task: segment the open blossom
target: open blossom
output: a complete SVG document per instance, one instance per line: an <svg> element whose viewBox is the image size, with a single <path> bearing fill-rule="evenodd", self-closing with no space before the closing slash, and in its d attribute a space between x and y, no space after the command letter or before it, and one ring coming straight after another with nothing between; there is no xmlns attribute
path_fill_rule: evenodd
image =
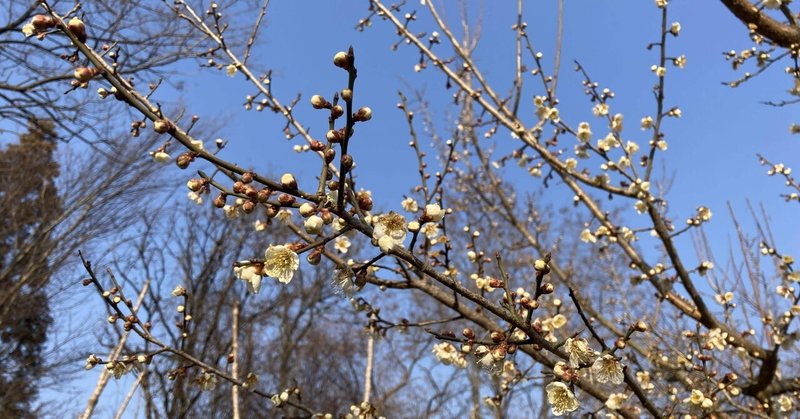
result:
<svg viewBox="0 0 800 419"><path fill-rule="evenodd" d="M575 369L579 367L583 364L589 363L589 362L594 355L594 351L589 346L587 340L580 338L568 338L564 345L564 349L568 354L571 368Z"/></svg>
<svg viewBox="0 0 800 419"><path fill-rule="evenodd" d="M597 359L592 366L591 370L598 382L603 383L621 384L624 379L622 364L611 354L605 354Z"/></svg>
<svg viewBox="0 0 800 419"><path fill-rule="evenodd" d="M170 162L171 156L167 153L163 151L158 151L153 154L153 158L155 162L162 163Z"/></svg>
<svg viewBox="0 0 800 419"><path fill-rule="evenodd" d="M375 239L383 252L386 253L396 246L402 246L407 234L407 230L406 219L400 214L393 212L375 217L377 218L373 232L373 239Z"/></svg>
<svg viewBox="0 0 800 419"><path fill-rule="evenodd" d="M408 197L402 201L401 205L405 211L412 213L413 213L417 212L419 208L418 204L416 200L410 197Z"/></svg>
<svg viewBox="0 0 800 419"><path fill-rule="evenodd" d="M299 256L286 245L272 245L266 250L265 254L264 273L269 276L272 277L285 284L289 283L293 277L294 273L299 267Z"/></svg>
<svg viewBox="0 0 800 419"><path fill-rule="evenodd" d="M580 237L581 241L585 243L590 243L588 242L594 243L598 240L597 239L593 233L589 229L585 229L581 232Z"/></svg>
<svg viewBox="0 0 800 419"><path fill-rule="evenodd" d="M583 142L587 142L591 139L592 133L589 123L585 122L581 122L578 127L577 137L579 141Z"/></svg>
<svg viewBox="0 0 800 419"><path fill-rule="evenodd" d="M334 247L338 252L343 254L347 252L351 244L350 240L345 236L338 236L334 242Z"/></svg>
<svg viewBox="0 0 800 419"><path fill-rule="evenodd" d="M247 282L248 284L248 289L255 294L259 293L263 272L263 267L257 264L251 264L247 261L241 261L242 266L234 267L234 275L238 278Z"/></svg>
<svg viewBox="0 0 800 419"><path fill-rule="evenodd" d="M613 410L619 410L622 406L624 402L628 399L628 395L621 393L611 393L605 403L606 408Z"/></svg>
<svg viewBox="0 0 800 419"><path fill-rule="evenodd" d="M210 391L215 389L217 383L217 379L216 375L208 372L204 372L196 378L196 383L200 388L201 390L206 391Z"/></svg>
<svg viewBox="0 0 800 419"><path fill-rule="evenodd" d="M461 368L467 368L467 362L463 354L459 351L451 344L447 342L443 342L434 346L433 352L439 361L446 365L452 365Z"/></svg>
<svg viewBox="0 0 800 419"><path fill-rule="evenodd" d="M578 409L579 404L575 396L568 386L562 382L556 381L547 385L546 388L548 402L551 406L552 415L560 416L565 413L572 412Z"/></svg>

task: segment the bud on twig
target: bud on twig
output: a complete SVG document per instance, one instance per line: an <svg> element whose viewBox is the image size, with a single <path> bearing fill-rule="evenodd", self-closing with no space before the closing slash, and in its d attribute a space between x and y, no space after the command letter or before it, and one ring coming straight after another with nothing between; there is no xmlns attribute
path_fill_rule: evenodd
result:
<svg viewBox="0 0 800 419"><path fill-rule="evenodd" d="M333 59L333 62L335 66L345 69L345 70L349 69L349 60L346 52L342 51L339 51L341 52L336 53Z"/></svg>
<svg viewBox="0 0 800 419"><path fill-rule="evenodd" d="M370 120L372 116L372 112L371 108L367 107L361 107L353 116L354 120L357 121L362 122Z"/></svg>
<svg viewBox="0 0 800 419"><path fill-rule="evenodd" d="M67 25L69 29L81 43L85 43L87 39L85 25L80 19L76 18L72 18Z"/></svg>

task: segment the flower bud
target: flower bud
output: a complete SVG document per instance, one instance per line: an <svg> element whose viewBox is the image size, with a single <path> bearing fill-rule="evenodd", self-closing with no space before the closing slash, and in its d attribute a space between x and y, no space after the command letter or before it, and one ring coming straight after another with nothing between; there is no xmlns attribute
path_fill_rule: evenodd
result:
<svg viewBox="0 0 800 419"><path fill-rule="evenodd" d="M240 180L245 184L248 184L252 182L254 177L252 172L246 172L241 176Z"/></svg>
<svg viewBox="0 0 800 419"><path fill-rule="evenodd" d="M326 138L329 142L336 143L340 142L342 138L338 130L329 130L326 134Z"/></svg>
<svg viewBox="0 0 800 419"><path fill-rule="evenodd" d="M351 89L344 89L341 91L341 95L342 99L348 102L352 101L352 93L353 93Z"/></svg>
<svg viewBox="0 0 800 419"><path fill-rule="evenodd" d="M242 205L242 209L245 213L249 214L253 212L255 210L256 206L256 202L255 202L251 200L247 200L249 201L245 201Z"/></svg>
<svg viewBox="0 0 800 419"><path fill-rule="evenodd" d="M163 134L168 132L172 129L172 125L170 121L165 119L157 119L153 124L153 128L156 133Z"/></svg>
<svg viewBox="0 0 800 419"><path fill-rule="evenodd" d="M644 321L640 320L638 321L637 321L634 327L636 331L642 332L646 332L648 330L648 326L647 325Z"/></svg>
<svg viewBox="0 0 800 419"><path fill-rule="evenodd" d="M353 166L354 164L352 156L350 154L346 154L342 156L341 161L342 168L345 170L350 170Z"/></svg>
<svg viewBox="0 0 800 419"><path fill-rule="evenodd" d="M54 27L55 26L55 22L53 18L49 16L40 14L34 16L31 21L31 23L37 32L43 32Z"/></svg>
<svg viewBox="0 0 800 419"><path fill-rule="evenodd" d="M317 140L313 140L309 145L310 149L317 152L322 151L324 150L326 146L321 141Z"/></svg>
<svg viewBox="0 0 800 419"><path fill-rule="evenodd" d="M272 193L272 192L269 188L265 187L258 191L257 195L256 197L258 201L264 203L268 200Z"/></svg>
<svg viewBox="0 0 800 419"><path fill-rule="evenodd" d="M267 205L266 208L265 213L268 218L274 218L280 210L280 208L274 205Z"/></svg>
<svg viewBox="0 0 800 419"><path fill-rule="evenodd" d="M323 229L324 225L324 221L321 217L316 215L311 215L313 216L308 217L304 223L304 227L307 233L312 235L316 235L321 233Z"/></svg>
<svg viewBox="0 0 800 419"><path fill-rule="evenodd" d="M79 67L74 70L73 76L76 80L81 83L86 83L92 79L96 74L92 69L85 67Z"/></svg>
<svg viewBox="0 0 800 419"><path fill-rule="evenodd" d="M308 217L315 214L316 212L316 206L313 204L307 202L302 204L299 208L299 213L304 217Z"/></svg>
<svg viewBox="0 0 800 419"><path fill-rule="evenodd" d="M258 190L253 186L248 184L244 188L244 194L250 198L254 199L257 198L258 194Z"/></svg>
<svg viewBox="0 0 800 419"><path fill-rule="evenodd" d="M324 223L327 225L331 224L333 221L333 215L329 210L325 209L323 209L320 213L321 218L322 218Z"/></svg>
<svg viewBox="0 0 800 419"><path fill-rule="evenodd" d="M233 192L239 194L240 194L244 193L245 185L243 182L239 181L235 181L232 187Z"/></svg>
<svg viewBox="0 0 800 419"><path fill-rule="evenodd" d="M180 154L176 159L176 165L180 168L185 170L194 159L194 157L191 153L187 152Z"/></svg>
<svg viewBox="0 0 800 419"><path fill-rule="evenodd" d="M196 192L200 191L203 187L205 183L206 182L202 179L192 179L187 182L187 186L190 191Z"/></svg>
<svg viewBox="0 0 800 419"><path fill-rule="evenodd" d="M226 204L227 193L221 192L213 201L213 205L217 208L223 208Z"/></svg>
<svg viewBox="0 0 800 419"><path fill-rule="evenodd" d="M365 191L361 191L356 194L357 201L359 208L365 211L371 211L373 207L373 201L371 195Z"/></svg>
<svg viewBox="0 0 800 419"><path fill-rule="evenodd" d="M307 259L308 263L314 266L318 265L321 261L321 253L316 251L313 251L308 254Z"/></svg>
<svg viewBox="0 0 800 419"><path fill-rule="evenodd" d="M498 343L504 340L505 336L503 332L499 331L494 331L492 332L491 332L490 336L493 342Z"/></svg>
<svg viewBox="0 0 800 419"><path fill-rule="evenodd" d="M372 112L371 108L367 107L361 107L353 116L354 120L362 122L370 120L372 116Z"/></svg>
<svg viewBox="0 0 800 419"><path fill-rule="evenodd" d="M444 216L444 212L438 204L430 204L425 207L423 216L423 220L427 222L432 222L436 223L442 220Z"/></svg>
<svg viewBox="0 0 800 419"><path fill-rule="evenodd" d="M297 189L297 183L295 178L293 174L287 173L286 173L281 177L280 181L283 186L288 189L293 190Z"/></svg>
<svg viewBox="0 0 800 419"><path fill-rule="evenodd" d="M322 109L329 105L329 104L325 99L325 98L320 95L313 95L310 101L313 108L318 109Z"/></svg>
<svg viewBox="0 0 800 419"><path fill-rule="evenodd" d="M554 292L554 288L553 284L548 282L543 284L542 285L540 289L541 294L550 294Z"/></svg>
<svg viewBox="0 0 800 419"><path fill-rule="evenodd" d="M462 331L462 335L466 338L471 340L474 339L475 339L475 334L473 330L469 328L464 328Z"/></svg>
<svg viewBox="0 0 800 419"><path fill-rule="evenodd" d="M283 206L291 206L295 201L295 197L285 193L282 193L278 198L278 202Z"/></svg>
<svg viewBox="0 0 800 419"><path fill-rule="evenodd" d="M349 69L349 60L347 55L348 54L343 51L339 51L341 52L336 53L333 59L333 62L335 66L345 69Z"/></svg>
<svg viewBox="0 0 800 419"><path fill-rule="evenodd" d="M337 104L338 105L333 106L331 113L334 118L338 118L342 116L344 114L344 110L342 106Z"/></svg>
<svg viewBox="0 0 800 419"><path fill-rule="evenodd" d="M329 149L324 152L324 156L326 163L330 163L334 160L336 155L336 151L333 148Z"/></svg>
<svg viewBox="0 0 800 419"><path fill-rule="evenodd" d="M72 18L67 25L69 29L81 43L85 43L87 39L85 24L80 19L76 18Z"/></svg>

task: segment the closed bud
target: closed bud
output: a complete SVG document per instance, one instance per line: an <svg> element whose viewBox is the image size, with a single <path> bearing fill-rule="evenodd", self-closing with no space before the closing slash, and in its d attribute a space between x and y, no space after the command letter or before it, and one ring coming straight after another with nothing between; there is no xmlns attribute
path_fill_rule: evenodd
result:
<svg viewBox="0 0 800 419"><path fill-rule="evenodd" d="M624 339L622 338L618 338L615 342L615 347L619 349L623 349L626 347L626 343Z"/></svg>
<svg viewBox="0 0 800 419"><path fill-rule="evenodd" d="M277 214L279 212L280 208L274 205L267 205L266 208L265 212L267 217L270 218L274 218Z"/></svg>
<svg viewBox="0 0 800 419"><path fill-rule="evenodd" d="M252 172L246 172L241 176L240 180L245 184L248 184L252 182L254 178L254 176Z"/></svg>
<svg viewBox="0 0 800 419"><path fill-rule="evenodd" d="M278 202L283 206L291 206L295 201L295 197L285 193L282 193L278 198Z"/></svg>
<svg viewBox="0 0 800 419"><path fill-rule="evenodd" d="M314 266L318 265L321 261L321 253L315 251L312 251L307 255L307 259L308 263Z"/></svg>
<svg viewBox="0 0 800 419"><path fill-rule="evenodd" d="M206 182L202 179L190 179L187 183L187 188L192 191L196 192L200 191L203 187L205 183Z"/></svg>
<svg viewBox="0 0 800 419"><path fill-rule="evenodd" d="M316 206L313 204L307 202L300 205L299 209L299 213L304 217L310 217L310 216L315 214L316 212Z"/></svg>
<svg viewBox="0 0 800 419"><path fill-rule="evenodd" d="M489 281L489 286L493 288L503 288L504 286L504 282L499 279L495 278L491 278Z"/></svg>
<svg viewBox="0 0 800 419"><path fill-rule="evenodd" d="M325 99L325 98L320 95L313 95L311 98L310 102L311 102L313 108L318 109L322 109L329 105L329 104Z"/></svg>
<svg viewBox="0 0 800 419"><path fill-rule="evenodd" d="M503 332L499 331L494 331L492 332L491 332L490 336L493 342L498 343L504 340L505 336Z"/></svg>
<svg viewBox="0 0 800 419"><path fill-rule="evenodd" d="M153 124L153 131L154 131L160 134L165 134L171 130L172 128L172 123L165 119L157 119Z"/></svg>
<svg viewBox="0 0 800 419"><path fill-rule="evenodd" d="M290 190L294 190L297 189L297 183L295 178L294 175L290 174L291 173L287 173L281 176L280 182L284 187Z"/></svg>
<svg viewBox="0 0 800 419"><path fill-rule="evenodd" d="M542 285L540 289L541 294L550 294L554 292L554 288L553 284L548 282L543 284Z"/></svg>
<svg viewBox="0 0 800 419"><path fill-rule="evenodd" d="M333 215L329 210L325 209L320 212L320 215L323 220L323 222L327 225L331 224L333 221Z"/></svg>
<svg viewBox="0 0 800 419"><path fill-rule="evenodd" d="M54 19L49 16L40 14L34 16L31 21L31 23L38 32L42 32L52 28L56 25Z"/></svg>
<svg viewBox="0 0 800 419"><path fill-rule="evenodd" d="M258 194L258 190L254 187L251 185L246 185L244 189L244 194L250 198L254 199L257 198Z"/></svg>
<svg viewBox="0 0 800 419"><path fill-rule="evenodd" d="M342 166L344 170L350 170L353 166L354 162L352 156L348 154L346 154L342 156L341 161Z"/></svg>
<svg viewBox="0 0 800 419"><path fill-rule="evenodd" d="M85 24L80 19L76 18L72 18L67 25L69 29L81 43L85 43L87 39Z"/></svg>
<svg viewBox="0 0 800 419"><path fill-rule="evenodd" d="M179 168L184 169L186 169L194 159L194 157L191 153L187 152L180 154L176 159L176 164Z"/></svg>
<svg viewBox="0 0 800 419"><path fill-rule="evenodd" d="M80 83L86 83L90 81L96 74L92 69L85 67L79 67L74 70L73 77Z"/></svg>
<svg viewBox="0 0 800 419"><path fill-rule="evenodd" d="M322 151L325 149L325 144L318 140L313 140L309 145L310 149L317 152Z"/></svg>
<svg viewBox="0 0 800 419"><path fill-rule="evenodd" d="M337 130L329 130L326 134L326 138L329 142L336 143L340 142L342 138Z"/></svg>
<svg viewBox="0 0 800 419"><path fill-rule="evenodd" d="M333 106L331 113L334 118L338 118L342 116L344 114L344 110L342 106L337 104L338 105Z"/></svg>
<svg viewBox="0 0 800 419"><path fill-rule="evenodd" d="M362 107L353 116L355 121L361 121L361 122L370 120L372 116L372 112L371 108L367 107Z"/></svg>
<svg viewBox="0 0 800 419"><path fill-rule="evenodd" d="M245 185L244 183L240 181L235 181L232 187L233 192L239 194L243 194L245 189Z"/></svg>
<svg viewBox="0 0 800 419"><path fill-rule="evenodd" d="M508 354L512 354L516 352L517 348L517 345L515 344L509 344L506 349L506 351Z"/></svg>
<svg viewBox="0 0 800 419"><path fill-rule="evenodd" d="M332 191L337 191L339 187L339 182L334 180L330 180L327 184L328 189Z"/></svg>
<svg viewBox="0 0 800 419"><path fill-rule="evenodd" d="M347 55L348 54L343 51L339 51L341 52L336 53L333 59L333 62L335 66L345 69L349 69L349 61Z"/></svg>
<svg viewBox="0 0 800 419"><path fill-rule="evenodd" d="M267 202L272 193L270 189L265 187L258 191L257 195L257 199L258 201L263 203Z"/></svg>
<svg viewBox="0 0 800 419"><path fill-rule="evenodd" d="M644 321L640 320L638 321L637 321L634 327L635 329L636 330L640 332L645 332L648 330L648 326L647 325Z"/></svg>
<svg viewBox="0 0 800 419"><path fill-rule="evenodd" d="M326 163L330 163L334 160L336 155L336 151L335 150L331 148L332 149L328 149L324 152L324 156Z"/></svg>
<svg viewBox="0 0 800 419"><path fill-rule="evenodd" d="M469 328L464 328L462 331L462 335L466 338L470 340L476 339L475 338L475 334L473 330Z"/></svg>
<svg viewBox="0 0 800 419"><path fill-rule="evenodd" d="M352 93L353 93L351 89L344 89L341 91L341 95L342 99L348 102L352 101Z"/></svg>
<svg viewBox="0 0 800 419"><path fill-rule="evenodd" d="M373 207L373 202L372 198L370 194L364 191L359 191L356 196L359 208L365 211L371 211Z"/></svg>
<svg viewBox="0 0 800 419"><path fill-rule="evenodd" d="M255 202L251 200L247 200L249 201L245 201L242 205L242 210L246 213L251 213L255 210L256 206L256 202Z"/></svg>
<svg viewBox="0 0 800 419"><path fill-rule="evenodd" d="M93 283L91 278L87 278L83 280L82 283L83 286L87 286Z"/></svg>

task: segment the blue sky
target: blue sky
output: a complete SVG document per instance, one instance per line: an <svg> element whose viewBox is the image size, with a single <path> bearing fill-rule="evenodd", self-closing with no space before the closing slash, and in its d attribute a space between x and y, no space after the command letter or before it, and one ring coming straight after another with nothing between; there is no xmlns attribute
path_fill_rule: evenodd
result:
<svg viewBox="0 0 800 419"><path fill-rule="evenodd" d="M697 205L708 205L716 216L706 229L713 239L726 243L732 229L725 207L729 201L742 219L748 220L746 199L766 205L780 228L778 232L790 252L799 250L794 242L800 223L791 215L795 205L785 204L777 194L785 191L781 180L765 176L766 169L757 165L756 152L795 167L800 146L787 130L796 113L795 107L773 108L758 102L786 98L792 81L783 73L781 64L735 90L720 84L741 76L743 69L735 73L721 52L751 47L745 28L717 2L677 1L671 3L668 22L679 21L683 27L679 38L668 38L668 55L687 55L686 69L668 68L666 106L680 106L684 117L668 120L664 128L670 148L659 164L674 181L670 196L672 212L679 221L693 213ZM294 114L319 136L326 128L325 112L314 111L306 102L314 93L329 96L346 84L346 73L330 65L333 54L354 45L359 71L355 94L357 104L371 106L375 115L370 123L360 125L351 149L359 168L361 186L376 192L376 202L395 206L415 183L414 159L402 114L395 108L398 88L410 96L412 88L423 90L434 108L442 109L452 93L443 91L444 79L431 69L416 74L411 70L419 55L405 44L394 53L389 47L398 40L389 23L378 20L365 33L353 30L356 21L366 15L364 2L272 1L269 8L261 45L254 50L253 64L273 70L273 89L285 104L299 93L304 96ZM562 117L574 124L582 120L595 121L572 62L579 59L595 81L617 93L611 110L626 115L626 134L643 145L648 139L638 129L639 119L656 111L651 89L656 80L649 67L657 61L656 51L644 48L658 37L660 12L651 1L587 1L566 1L561 74L558 93ZM285 122L277 115L242 110L243 97L252 92L242 77L233 79L189 66L182 98L192 111L206 118L230 118L222 133L232 144L225 154L242 164L279 173L292 170L303 181L313 182L318 169L313 157L295 155L280 132ZM482 38L475 55L478 64L500 93L508 91L513 75L515 5L510 2L485 2L481 11L478 2L469 2L473 22L482 10ZM525 18L535 47L543 52L546 65L552 67L556 22L555 1L528 7ZM444 2L444 14L453 23L459 14L456 2ZM415 31L433 31L430 21L423 18L411 24ZM542 93L538 84L529 77L527 107L533 95ZM448 127L444 111L439 113L439 127ZM422 10L415 0L407 7ZM536 181L519 175L522 182Z"/></svg>
<svg viewBox="0 0 800 419"><path fill-rule="evenodd" d="M797 107L772 108L758 102L785 99L792 82L779 65L735 90L720 84L740 76L723 57L721 52L751 47L745 28L717 2L680 0L671 2L669 20L682 23L681 36L669 39L669 55L685 54L689 62L683 71L669 66L667 74L667 106L680 106L683 118L667 120L665 128L670 149L663 155L668 176L675 176L669 199L678 225L700 205L709 206L716 215L705 228L718 254L726 254L735 234L725 206L729 201L746 226L750 226L746 202L767 206L781 251L798 255L800 221L794 214L797 203L785 204L778 194L786 191L780 179L766 177L766 168L758 165L756 152L795 168L800 154L800 139L789 135L788 126L797 120ZM327 113L311 109L308 100L314 93L329 96L346 85L346 73L330 64L334 53L354 45L359 73L355 91L356 104L373 108L373 120L359 125L350 149L357 162L360 186L372 190L380 208L395 207L416 183L416 159L408 144L408 131L402 113L396 109L398 88L411 97L411 88L423 90L435 109L440 128L449 126L444 108L452 93L443 91L444 78L431 69L415 74L412 69L419 55L405 44L394 53L389 47L398 41L389 23L374 19L373 27L361 33L352 29L358 20L367 15L365 1L271 1L259 45L253 50L253 68L273 70L273 92L285 104L299 94L303 96L294 114L319 137L327 128ZM660 12L650 0L565 1L565 27L559 92L561 116L573 125L583 120L596 121L572 64L577 58L597 83L616 92L610 108L627 116L625 133L644 146L648 139L638 128L639 119L656 111L651 88L656 80L649 67L657 61L656 52L644 48L658 37ZM254 91L241 76L233 78L186 63L179 68L185 84L181 92L162 90L160 102L184 103L190 112L220 125L221 136L231 143L222 156L260 171L275 173L294 172L302 185L311 185L318 170L316 157L294 153L291 145L283 136L284 118L269 112L243 111L244 97ZM499 92L508 92L513 76L515 1L488 0L482 10L482 38L476 53L477 63ZM543 52L546 65L552 69L556 25L555 2L529 2L525 18L535 47ZM542 93L538 84L529 78L526 105L531 126L535 121L530 102L533 95ZM458 16L457 2L442 2L452 23ZM415 32L434 30L427 19L412 23ZM680 242L685 255L694 255L688 237ZM508 174L531 184L540 182L519 172ZM478 2L469 2L471 18L478 18ZM554 189L555 197L568 198L572 196ZM511 142L511 138L498 136L495 140ZM408 4L422 11L416 0Z"/></svg>

